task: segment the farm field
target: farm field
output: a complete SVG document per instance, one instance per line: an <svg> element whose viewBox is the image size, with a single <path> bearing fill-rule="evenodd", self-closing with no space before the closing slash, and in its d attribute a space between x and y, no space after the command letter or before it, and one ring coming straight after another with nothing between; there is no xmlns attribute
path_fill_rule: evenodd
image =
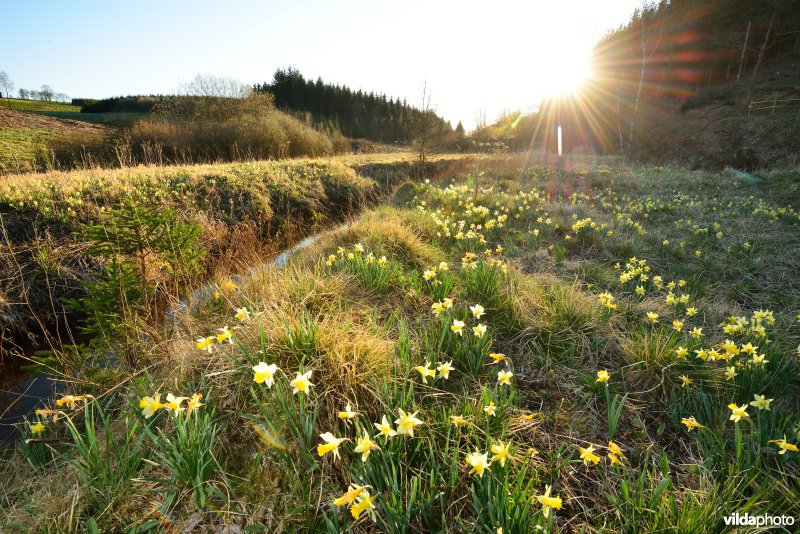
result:
<svg viewBox="0 0 800 534"><path fill-rule="evenodd" d="M0 102L4 108L12 109L17 111L34 112L68 112L79 113L81 108L77 106L66 103L40 100L27 100L12 98L3 98Z"/></svg>
<svg viewBox="0 0 800 534"><path fill-rule="evenodd" d="M209 277L180 282L199 291L176 292L171 314L117 317L116 343L51 355L70 372L68 395L54 399L20 426L27 443L4 451L0 468L4 501L0 521L5 528L39 531L211 531L226 526L265 532L599 532L719 532L730 514L800 515L800 283L793 275L800 267L800 169L756 173L696 171L630 164L616 157L577 157L550 164L531 154L441 157L420 168L407 153L280 162L88 171L13 178L2 189L4 211L34 220L40 228L77 228L116 216L103 209L128 195L142 211L152 201L172 209L183 224L200 221L233 259L245 234L223 233L222 221L256 220L261 209L282 229L294 209L308 224L292 241L312 233L319 238L279 267L257 255L217 262ZM169 269L163 261L147 260L147 277ZM166 234L183 236L171 222Z"/></svg>

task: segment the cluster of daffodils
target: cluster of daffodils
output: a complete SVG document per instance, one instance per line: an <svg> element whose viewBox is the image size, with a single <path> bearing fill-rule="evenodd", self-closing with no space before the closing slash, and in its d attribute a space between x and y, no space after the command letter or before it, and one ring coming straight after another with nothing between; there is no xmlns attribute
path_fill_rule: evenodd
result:
<svg viewBox="0 0 800 534"><path fill-rule="evenodd" d="M606 457L612 466L624 466L625 457L620 446L613 441L609 441L608 444ZM591 444L587 447L578 447L580 458L587 467L589 464L596 465L602 460L602 457L594 453L598 450L594 445Z"/></svg>
<svg viewBox="0 0 800 534"><path fill-rule="evenodd" d="M212 352L215 345L227 342L232 345L233 341L232 337L233 333L232 331L227 325L218 329L218 333L213 335L197 339L196 344L196 348L201 351ZM238 310L237 315L238 317Z"/></svg>
<svg viewBox="0 0 800 534"><path fill-rule="evenodd" d="M347 261L362 260L368 264L373 264L382 267L389 265L386 256L376 257L373 252L365 254L365 249L364 245L360 243L356 243L351 250L340 246L334 254L329 255L325 261L326 266L330 267L339 262Z"/></svg>
<svg viewBox="0 0 800 534"><path fill-rule="evenodd" d="M50 417L54 423L64 414L63 408L75 409L81 403L85 403L94 398L92 395L73 395L65 395L55 401L57 409L47 408L35 409L35 415L39 417ZM32 435L36 436L44 433L47 428L43 420L40 420L27 426Z"/></svg>
<svg viewBox="0 0 800 534"><path fill-rule="evenodd" d="M142 397L139 402L139 406L145 418L150 418L161 409L165 409L171 412L176 416L185 410L187 417L204 405L201 401L204 395L196 393L189 397L175 397L172 393L168 393L166 397L166 401L162 404L160 393L156 392L154 395Z"/></svg>
<svg viewBox="0 0 800 534"><path fill-rule="evenodd" d="M476 269L482 259L487 266L491 268L497 268L503 273L508 273L508 265L501 259L494 257L494 254L501 254L503 250L502 245L498 245L494 250L488 248L483 251L483 259L473 252L466 252L461 260L461 265L463 269Z"/></svg>
<svg viewBox="0 0 800 534"><path fill-rule="evenodd" d="M464 336L465 329L469 328L465 321L453 318L450 329L453 333L462 337ZM439 309L445 310L452 307L452 299L446 299L440 303L434 303L432 306L432 311L436 317L440 315ZM487 327L485 323L480 322L471 328L472 334L477 338L483 338L487 332ZM484 308L479 303L469 307L472 317L478 320L485 314ZM445 304L449 301L449 305Z"/></svg>
<svg viewBox="0 0 800 534"><path fill-rule="evenodd" d="M423 279L427 282L434 286L441 285L442 281L440 280L439 275L449 270L449 266L447 262L443 261L439 263L438 267L434 266L427 269L423 273Z"/></svg>

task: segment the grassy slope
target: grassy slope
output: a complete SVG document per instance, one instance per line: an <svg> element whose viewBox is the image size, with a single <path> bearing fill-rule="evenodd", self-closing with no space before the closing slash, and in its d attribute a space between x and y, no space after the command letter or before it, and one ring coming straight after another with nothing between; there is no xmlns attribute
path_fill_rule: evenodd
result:
<svg viewBox="0 0 800 534"><path fill-rule="evenodd" d="M39 112L80 112L80 106L75 106L70 104L59 102L50 102L35 100L25 100L13 99L2 99L2 105L18 111Z"/></svg>
<svg viewBox="0 0 800 534"><path fill-rule="evenodd" d="M457 187L405 185L394 198L399 207L383 207L365 214L294 259L287 270L261 266L235 290L225 289L225 276L217 279L220 296L198 302L199 310L167 329L164 344L139 343L140 372L109 394L88 383L79 388L127 415L110 424L117 443L138 417L138 399L153 392L204 393L201 415L213 411L220 431L210 447L219 463L204 473L205 486L221 488L207 502L200 529L222 524L261 524L270 532L331 529L349 522L346 507L336 515L330 503L352 483L372 486L378 530L530 531L536 523L562 531L709 531L733 511L798 515L798 452L778 456L768 439L798 440L800 371L794 349L799 341L800 288L790 275L798 269L797 171L764 175L753 185L734 176L576 162L566 176L510 158L470 163L470 171L486 171L477 193L460 178ZM55 446L62 458L34 470L16 452L4 463L5 524L43 530L81 529L89 516L111 531L142 523L179 529L188 526L198 493L171 478L165 440L145 438L152 463L135 466L133 479L117 487L102 477L104 466L69 466L64 460L79 457L67 443ZM375 440L382 446L363 463L348 441L341 446L341 460L316 455L320 432L354 439L385 415L393 422L402 408L422 419L414 436ZM691 355L694 349L716 347L727 338L759 346L769 363L760 366L743 353L726 362L703 361ZM755 333L723 333L719 325L731 314L747 316L764 307L773 310L776 324L765 324L769 341ZM495 463L482 477L468 471L466 454L500 444L511 444L512 461ZM734 426L726 403L747 404L756 392L774 400L769 412L748 406L749 419ZM298 405L287 384L297 371L314 369L308 402ZM214 343L210 354L196 349L194 341L235 323L234 344ZM251 366L260 361L279 364L274 388L254 384ZM454 361L450 378L423 382L414 367ZM488 352L504 352L514 375L509 386L497 385L498 366L490 366ZM564 503L546 519L538 499L549 484ZM174 437L179 420L162 411L155 420L139 420ZM669 306L655 276L689 297L689 303ZM610 428L608 400L627 395L616 430ZM606 446L610 434L625 454L622 467L611 467ZM446 296L455 297L455 306L434 318L430 305ZM601 464L583 465L579 448L594 445ZM348 424L335 415L349 402L362 415ZM316 424L295 426L297 414L314 409ZM687 432L680 419L692 415L707 428ZM616 309L607 309L597 300L601 290L614 294ZM449 331L455 317L467 321L464 338ZM480 344L470 330L480 321L489 328ZM480 301L487 314L476 320L466 306ZM47 435L64 435L63 422L47 422ZM600 369L611 371L608 387L594 381ZM620 283L620 273L636 269L636 281ZM126 452L114 461L117 471L129 465ZM241 322L232 315L244 306L252 315ZM722 373L732 362L738 376L727 381ZM464 427L450 424L454 413L466 417ZM674 354L679 345L691 350L686 360ZM371 531L371 521L362 519L355 531ZM646 321L647 311L660 313L657 325ZM493 417L482 409L492 400L498 408ZM212 434L206 422L196 431L207 438ZM422 271L434 268L438 274L427 282ZM699 340L688 334L695 327L704 329ZM678 333L671 324L677 318L685 323Z"/></svg>

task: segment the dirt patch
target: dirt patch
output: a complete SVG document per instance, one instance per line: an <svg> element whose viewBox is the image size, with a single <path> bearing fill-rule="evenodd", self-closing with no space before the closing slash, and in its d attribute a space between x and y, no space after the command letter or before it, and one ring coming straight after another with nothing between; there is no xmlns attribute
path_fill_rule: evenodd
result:
<svg viewBox="0 0 800 534"><path fill-rule="evenodd" d="M32 113L21 112L9 109L4 109L0 108L0 128L16 128L47 129L57 131L69 131L102 134L108 133L110 129L104 126L73 120L56 118L38 114Z"/></svg>

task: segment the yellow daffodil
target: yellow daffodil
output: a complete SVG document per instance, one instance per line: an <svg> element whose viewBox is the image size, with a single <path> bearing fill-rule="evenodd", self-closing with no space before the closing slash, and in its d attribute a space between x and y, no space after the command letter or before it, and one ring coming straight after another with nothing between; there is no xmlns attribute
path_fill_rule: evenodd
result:
<svg viewBox="0 0 800 534"><path fill-rule="evenodd" d="M431 363L428 361L426 361L424 366L417 366L413 368L415 370L420 373L423 383L427 385L427 377L435 378L436 372L435 370L430 368Z"/></svg>
<svg viewBox="0 0 800 534"><path fill-rule="evenodd" d="M56 405L60 407L66 405L68 405L70 409L74 409L77 402L86 400L84 395L75 396L71 395L66 395L61 398L56 400Z"/></svg>
<svg viewBox="0 0 800 534"><path fill-rule="evenodd" d="M620 466L624 465L616 454L610 452L608 455L607 455L610 461L612 466L616 465L620 465Z"/></svg>
<svg viewBox="0 0 800 534"><path fill-rule="evenodd" d="M747 404L743 404L741 407L736 405L735 403L732 403L727 406L732 412L730 418L734 423L738 423L742 418L750 418L746 411Z"/></svg>
<svg viewBox="0 0 800 534"><path fill-rule="evenodd" d="M348 505L354 502L368 486L360 486L351 484L348 488L348 491L343 495L333 500L333 504L338 507L340 507L344 505Z"/></svg>
<svg viewBox="0 0 800 534"><path fill-rule="evenodd" d="M513 458L510 454L509 449L510 444L504 444L501 442L492 445L491 450L493 455L491 459L492 463L496 462L500 463L501 467L504 467L507 460L513 460Z"/></svg>
<svg viewBox="0 0 800 534"><path fill-rule="evenodd" d="M290 383L290 385L293 389L293 394L296 394L300 392L307 395L313 385L310 381L311 376L313 371L311 369L305 373L301 375L300 372L296 372L296 376Z"/></svg>
<svg viewBox="0 0 800 534"><path fill-rule="evenodd" d="M499 370L498 373L498 385L510 385L510 381L513 376L512 372L505 370Z"/></svg>
<svg viewBox="0 0 800 534"><path fill-rule="evenodd" d="M736 370L734 366L728 366L730 367L726 367L726 370L724 374L726 378L726 380L731 380L737 376Z"/></svg>
<svg viewBox="0 0 800 534"><path fill-rule="evenodd" d="M178 415L182 411L184 410L182 403L189 399L186 397L175 397L172 393L168 393L166 399L166 403L164 406L165 408L173 411L174 415Z"/></svg>
<svg viewBox="0 0 800 534"><path fill-rule="evenodd" d="M445 309L450 309L453 305L454 299L452 298L445 298L442 300L442 304Z"/></svg>
<svg viewBox="0 0 800 534"><path fill-rule="evenodd" d="M354 246L354 250L358 252L364 252L364 246L360 243L356 243Z"/></svg>
<svg viewBox="0 0 800 534"><path fill-rule="evenodd" d="M449 373L455 369L452 364L452 361L448 362L444 362L439 364L436 369L439 373L441 377L445 379L449 379Z"/></svg>
<svg viewBox="0 0 800 534"><path fill-rule="evenodd" d="M610 453L615 455L619 457L620 458L624 459L625 457L621 449L618 444L614 443L613 441L609 441L608 446Z"/></svg>
<svg viewBox="0 0 800 534"><path fill-rule="evenodd" d="M45 431L46 427L41 421L29 426L29 428L32 434L37 435L42 433Z"/></svg>
<svg viewBox="0 0 800 534"><path fill-rule="evenodd" d="M789 451L794 452L798 452L798 448L797 445L791 444L786 441L786 436L784 435L783 439L769 440L768 443L773 443L777 445L780 450L778 454L782 455Z"/></svg>
<svg viewBox="0 0 800 534"><path fill-rule="evenodd" d="M353 452L362 454L362 462L366 462L369 455L372 450L380 450L380 447L365 433L362 437L358 437L356 446Z"/></svg>
<svg viewBox="0 0 800 534"><path fill-rule="evenodd" d="M593 445L588 446L590 447L584 448L579 447L580 453L580 457L583 461L584 465L588 465L590 461L596 465L600 461L600 457L594 454L595 449Z"/></svg>
<svg viewBox="0 0 800 534"><path fill-rule="evenodd" d="M488 405L483 408L483 411L489 416L494 416L496 412L496 407L494 401L490 401Z"/></svg>
<svg viewBox="0 0 800 534"><path fill-rule="evenodd" d="M682 346L679 346L675 351L676 355L680 358L685 358L688 354L688 349Z"/></svg>
<svg viewBox="0 0 800 534"><path fill-rule="evenodd" d="M228 326L218 329L220 332L220 334L217 334L216 337L218 343L222 343L227 340L231 345L233 342L232 337L232 333L228 327Z"/></svg>
<svg viewBox="0 0 800 534"><path fill-rule="evenodd" d="M374 423L374 426L379 430L379 434L385 438L395 437L398 433L393 429L385 415L383 415L381 423Z"/></svg>
<svg viewBox="0 0 800 534"><path fill-rule="evenodd" d="M598 296L600 303L607 308L612 310L617 308L617 305L613 302L616 298L608 292L604 292Z"/></svg>
<svg viewBox="0 0 800 534"><path fill-rule="evenodd" d="M659 315L658 313L652 312L647 312L647 318L650 323L654 324L658 323Z"/></svg>
<svg viewBox="0 0 800 534"><path fill-rule="evenodd" d="M430 270L425 270L423 274L423 278L427 281L429 281L436 276L436 270L434 269L428 269Z"/></svg>
<svg viewBox="0 0 800 534"><path fill-rule="evenodd" d="M685 387L692 384L693 382L688 376L684 375L680 375L679 378L680 379L682 383L682 387Z"/></svg>
<svg viewBox="0 0 800 534"><path fill-rule="evenodd" d="M635 293L640 296L644 295L645 293L645 288L641 286L637 286L635 290Z"/></svg>
<svg viewBox="0 0 800 534"><path fill-rule="evenodd" d="M480 319L485 313L485 311L483 307L479 304L475 304L474 306L470 306L470 309L472 313L475 318Z"/></svg>
<svg viewBox="0 0 800 534"><path fill-rule="evenodd" d="M440 262L439 267L438 266L439 271L446 271L450 268L449 267L448 263L444 262Z"/></svg>
<svg viewBox="0 0 800 534"><path fill-rule="evenodd" d="M401 409L398 408L399 416L395 421L397 425L397 435L407 435L413 438L414 434L414 428L423 423L420 419L416 418L417 412L412 413L414 414L408 414Z"/></svg>
<svg viewBox="0 0 800 534"><path fill-rule="evenodd" d="M381 256L381 257L378 261L378 265L380 266L384 266L388 264L388 260L387 260L386 256Z"/></svg>
<svg viewBox="0 0 800 534"><path fill-rule="evenodd" d="M438 317L439 315L445 311L445 310L444 306L442 302L434 302L431 306L431 308L433 315Z"/></svg>
<svg viewBox="0 0 800 534"><path fill-rule="evenodd" d="M223 289L227 291L235 291L239 289L239 287L231 281L229 280L223 284Z"/></svg>
<svg viewBox="0 0 800 534"><path fill-rule="evenodd" d="M751 362L756 365L764 365L770 361L765 359L765 354L755 355L755 353L752 357L752 358Z"/></svg>
<svg viewBox="0 0 800 534"><path fill-rule="evenodd" d="M760 410L770 410L770 403L775 399L766 399L765 395L761 395L755 394L754 397L754 401L750 402L750 405L759 409Z"/></svg>
<svg viewBox="0 0 800 534"><path fill-rule="evenodd" d="M274 376L278 369L276 364L268 364L264 362L259 362L257 365L252 367L254 374L254 381L259 384L266 383L267 387L270 388L274 385Z"/></svg>
<svg viewBox="0 0 800 534"><path fill-rule="evenodd" d="M463 336L463 330L465 326L465 322L458 320L454 320L452 325L451 326L451 331L461 336Z"/></svg>
<svg viewBox="0 0 800 534"><path fill-rule="evenodd" d="M348 402L346 405L345 410L338 412L337 416L340 419L348 420L354 418L360 414L357 412L352 410L351 404Z"/></svg>
<svg viewBox="0 0 800 534"><path fill-rule="evenodd" d="M691 330L690 334L693 338L698 339L700 339L703 334L702 329L703 328L695 327Z"/></svg>
<svg viewBox="0 0 800 534"><path fill-rule="evenodd" d="M204 350L211 353L213 348L213 344L215 340L215 336L208 336L210 337L201 338L197 340L196 347L199 350Z"/></svg>
<svg viewBox="0 0 800 534"><path fill-rule="evenodd" d="M597 372L597 378L595 382L604 383L608 381L610 377L609 371L605 370L600 370L598 371Z"/></svg>
<svg viewBox="0 0 800 534"><path fill-rule="evenodd" d="M481 454L479 451L474 451L476 452L471 453L466 456L466 462L471 468L470 473L474 473L482 477L485 470L489 465L488 457L488 453Z"/></svg>
<svg viewBox="0 0 800 534"><path fill-rule="evenodd" d="M250 313L246 307L240 307L242 308L237 308L236 311L235 318L240 321L245 321L250 318Z"/></svg>
<svg viewBox="0 0 800 534"><path fill-rule="evenodd" d="M551 486L546 484L546 489L544 494L536 497L538 501L542 506L542 513L545 518L549 518L550 509L553 508L559 511L562 507L562 500L559 496L551 497Z"/></svg>
<svg viewBox="0 0 800 534"><path fill-rule="evenodd" d="M689 417L680 419L682 424L686 425L688 431L698 428L705 428L705 426L696 421L693 415Z"/></svg>
<svg viewBox="0 0 800 534"><path fill-rule="evenodd" d="M189 415L200 407L204 405L204 404L200 402L204 395L200 393L196 393L191 396L188 400L186 410L188 415Z"/></svg>
<svg viewBox="0 0 800 534"><path fill-rule="evenodd" d="M335 458L340 459L338 448L345 441L349 441L349 438L337 438L331 432L327 432L320 435L324 442L318 445L317 450L319 456L321 457L332 451Z"/></svg>
<svg viewBox="0 0 800 534"><path fill-rule="evenodd" d="M473 326L473 331L475 336L479 338L482 338L485 334L487 330L487 326L485 324L481 323L474 327Z"/></svg>
<svg viewBox="0 0 800 534"><path fill-rule="evenodd" d="M697 313L697 309L694 307L688 307L686 310L686 315L689 316L695 316Z"/></svg>
<svg viewBox="0 0 800 534"><path fill-rule="evenodd" d="M353 519L358 520L362 514L366 511L372 516L374 515L373 511L375 508L374 502L378 495L370 496L368 490L363 490L360 495L357 502L352 505L350 509Z"/></svg>
<svg viewBox="0 0 800 534"><path fill-rule="evenodd" d="M504 354L500 353L490 353L489 356L493 361L492 364L497 364L504 361L509 361L509 357L508 359Z"/></svg>
<svg viewBox="0 0 800 534"><path fill-rule="evenodd" d="M465 424L466 424L467 421L463 416L459 415L451 415L450 418L451 424L458 426Z"/></svg>
<svg viewBox="0 0 800 534"><path fill-rule="evenodd" d="M677 319L673 320L672 325L675 330L679 332L682 331L684 324L683 322Z"/></svg>
<svg viewBox="0 0 800 534"><path fill-rule="evenodd" d="M160 401L160 393L156 393L153 397L147 396L143 397L140 401L139 406L143 411L145 418L150 418L154 413L160 409L164 408L164 406Z"/></svg>

